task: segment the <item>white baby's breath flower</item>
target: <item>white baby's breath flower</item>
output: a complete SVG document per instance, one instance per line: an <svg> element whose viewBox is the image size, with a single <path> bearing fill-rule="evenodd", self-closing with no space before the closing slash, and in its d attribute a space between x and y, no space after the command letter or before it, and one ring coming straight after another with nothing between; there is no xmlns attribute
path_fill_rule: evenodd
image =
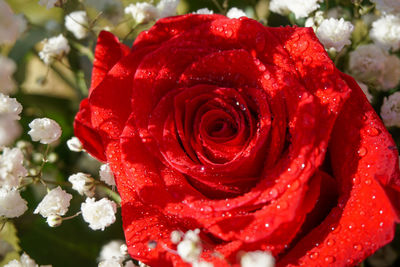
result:
<svg viewBox="0 0 400 267"><path fill-rule="evenodd" d="M215 13L213 11L208 9L209 8L203 8L199 9L195 12L193 13L198 14L211 14Z"/></svg>
<svg viewBox="0 0 400 267"><path fill-rule="evenodd" d="M22 132L22 128L20 124L15 120L7 116L0 116L0 146L8 146L12 144L21 134Z"/></svg>
<svg viewBox="0 0 400 267"><path fill-rule="evenodd" d="M88 19L87 15L85 11L74 11L66 16L65 19L65 25L66 29L72 33L78 39L82 39L86 37L88 33Z"/></svg>
<svg viewBox="0 0 400 267"><path fill-rule="evenodd" d="M15 82L12 77L12 76L16 70L16 65L14 61L13 60L0 55L0 92L6 94L10 94L15 93Z"/></svg>
<svg viewBox="0 0 400 267"><path fill-rule="evenodd" d="M391 49L396 52L400 47L400 17L392 15L383 16L374 22L372 24L372 28L370 32L370 36L373 41L378 45L387 50Z"/></svg>
<svg viewBox="0 0 400 267"><path fill-rule="evenodd" d="M16 189L20 184L20 179L28 174L28 173L23 164L24 157L23 154L19 148L14 148L12 149L8 148L4 148L2 155L0 157L0 186L8 189L12 189L12 188Z"/></svg>
<svg viewBox="0 0 400 267"><path fill-rule="evenodd" d="M31 137L33 141L40 141L40 143L44 144L48 144L52 143L57 140L58 140L62 133L61 128L58 124L58 123L51 119L47 118L41 118L37 119L34 119L31 123L30 121L29 126L31 129L28 133Z"/></svg>
<svg viewBox="0 0 400 267"><path fill-rule="evenodd" d="M115 184L115 179L111 169L109 165L108 164L104 164L100 166L99 174L100 178L100 180L104 181L107 184L111 186L114 186Z"/></svg>
<svg viewBox="0 0 400 267"><path fill-rule="evenodd" d="M70 150L74 152L81 152L83 149L83 147L80 141L77 137L73 137L71 138L67 141L67 145Z"/></svg>
<svg viewBox="0 0 400 267"><path fill-rule="evenodd" d="M353 31L354 27L351 22L345 21L342 17L340 20L332 18L328 19L324 19L316 31L317 36L326 49L330 49L332 48L339 52L342 50L345 45L351 44L350 38Z"/></svg>
<svg viewBox="0 0 400 267"><path fill-rule="evenodd" d="M306 17L312 12L319 8L319 6L318 2L322 2L319 0L272 0L270 1L270 5L269 7L272 12L277 13L283 15L287 15L291 12L294 13L294 14L297 19Z"/></svg>
<svg viewBox="0 0 400 267"><path fill-rule="evenodd" d="M389 96L390 97L385 97L384 100L383 105L382 105L380 114L384 123L387 127L391 127L393 126L400 127L400 92L395 92L395 93Z"/></svg>
<svg viewBox="0 0 400 267"><path fill-rule="evenodd" d="M55 7L55 4L59 1L57 0L39 0L39 5L43 6L47 6L45 7L48 9Z"/></svg>
<svg viewBox="0 0 400 267"><path fill-rule="evenodd" d="M72 189L76 190L80 195L85 195L89 197L90 197L94 196L94 191L95 187L94 180L89 174L82 173L80 172L70 176L68 179L69 182L72 183Z"/></svg>
<svg viewBox="0 0 400 267"><path fill-rule="evenodd" d="M361 82L357 81L357 83L362 90L366 96L369 102L372 103L373 99L373 94L372 96L368 89L368 86L365 84Z"/></svg>
<svg viewBox="0 0 400 267"><path fill-rule="evenodd" d="M227 17L232 19L233 18L239 18L245 16L247 16L245 12L242 10L235 7L233 7L229 9L226 15Z"/></svg>
<svg viewBox="0 0 400 267"><path fill-rule="evenodd" d="M179 0L162 0L157 4L157 8L159 12L159 17L157 18L162 18L176 15L176 10L179 3Z"/></svg>
<svg viewBox="0 0 400 267"><path fill-rule="evenodd" d="M264 251L255 251L251 252L248 252L241 257L241 266L244 267L271 267L275 266L275 260L271 253Z"/></svg>
<svg viewBox="0 0 400 267"><path fill-rule="evenodd" d="M183 234L182 232L178 230L175 230L171 232L170 237L171 241L173 244L177 244L182 240Z"/></svg>
<svg viewBox="0 0 400 267"><path fill-rule="evenodd" d="M42 200L37 207L34 212L34 214L39 214L44 217L48 217L52 215L57 215L62 216L66 214L70 205L70 200L72 199L72 195L63 190L58 186L47 193L47 194Z"/></svg>
<svg viewBox="0 0 400 267"><path fill-rule="evenodd" d="M117 210L116 203L106 198L100 199L102 200L96 201L92 198L87 198L85 202L81 204L81 208L83 219L88 223L90 228L94 230L104 230L108 226L115 222L115 214Z"/></svg>
<svg viewBox="0 0 400 267"><path fill-rule="evenodd" d="M375 3L377 9L385 13L398 14L400 13L400 1L396 0L371 0L371 2Z"/></svg>
<svg viewBox="0 0 400 267"><path fill-rule="evenodd" d="M177 251L180 257L186 262L192 263L197 262L198 259L202 251L201 241L199 235L199 229L194 229L196 230L190 230L186 232L183 239L177 246Z"/></svg>
<svg viewBox="0 0 400 267"><path fill-rule="evenodd" d="M19 19L14 13L10 7L4 0L0 0L0 45L5 44L11 44L15 42L19 36L20 35L19 24L20 23Z"/></svg>
<svg viewBox="0 0 400 267"><path fill-rule="evenodd" d="M28 208L27 206L27 202L21 197L19 191L15 189L10 190L3 187L0 187L0 217L3 216L8 218L12 218L21 216Z"/></svg>
<svg viewBox="0 0 400 267"><path fill-rule="evenodd" d="M121 261L120 263L119 261L112 259L107 259L109 260L105 260L100 262L99 263L98 267L122 267Z"/></svg>
<svg viewBox="0 0 400 267"><path fill-rule="evenodd" d="M99 261L110 260L115 260L121 262L126 258L126 255L122 254L120 250L121 246L125 244L124 241L120 240L113 240L103 246L101 249L99 257Z"/></svg>
<svg viewBox="0 0 400 267"><path fill-rule="evenodd" d="M132 16L134 20L138 23L145 23L155 19L159 17L159 13L158 9L154 6L148 3L144 2L139 2L137 3L128 5L125 9L124 12Z"/></svg>
<svg viewBox="0 0 400 267"><path fill-rule="evenodd" d="M134 262L132 260L128 260L130 261L125 262L124 267L137 267L136 263L135 265Z"/></svg>
<svg viewBox="0 0 400 267"><path fill-rule="evenodd" d="M386 58L385 65L385 69L383 73L382 81L381 85L377 88L383 91L389 91L389 90L394 88L399 84L400 78L400 59L395 55L388 55Z"/></svg>
<svg viewBox="0 0 400 267"><path fill-rule="evenodd" d="M197 262L192 263L192 267L213 267L214 265L212 263L203 261L195 261Z"/></svg>
<svg viewBox="0 0 400 267"><path fill-rule="evenodd" d="M63 57L64 55L69 53L70 49L69 44L68 46L68 41L61 33L60 35L47 39L46 38L43 42L42 40L43 46L42 50L39 53L39 57L43 60L45 64L50 64L54 59L58 59Z"/></svg>
<svg viewBox="0 0 400 267"><path fill-rule="evenodd" d="M22 112L22 106L15 98L11 98L7 95L0 93L0 116L7 116L14 120L19 120L20 118L19 114Z"/></svg>
<svg viewBox="0 0 400 267"><path fill-rule="evenodd" d="M30 256L25 253L23 253L20 258L20 260L13 260L7 263L4 267L38 267L38 266L34 260L29 257ZM42 266L40 267L44 267L46 266Z"/></svg>
<svg viewBox="0 0 400 267"><path fill-rule="evenodd" d="M349 54L349 69L352 75L358 80L367 84L372 84L376 86L382 83L382 76L385 69L386 55L379 47L373 44L368 44L366 45L362 45L360 46Z"/></svg>

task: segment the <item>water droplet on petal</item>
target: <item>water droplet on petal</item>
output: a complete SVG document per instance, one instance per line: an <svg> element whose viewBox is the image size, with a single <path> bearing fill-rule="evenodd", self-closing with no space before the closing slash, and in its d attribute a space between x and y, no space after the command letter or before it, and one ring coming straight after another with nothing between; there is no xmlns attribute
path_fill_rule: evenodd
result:
<svg viewBox="0 0 400 267"><path fill-rule="evenodd" d="M361 147L357 152L358 153L360 157L364 157L367 153L367 149L365 147Z"/></svg>
<svg viewBox="0 0 400 267"><path fill-rule="evenodd" d="M361 244L356 243L356 244L353 245L353 248L358 251L361 251L363 248Z"/></svg>
<svg viewBox="0 0 400 267"><path fill-rule="evenodd" d="M324 259L325 262L328 263L334 263L336 260L334 256L326 256Z"/></svg>
<svg viewBox="0 0 400 267"><path fill-rule="evenodd" d="M368 128L367 131L366 131L368 135L372 136L376 136L380 134L380 130L374 127L370 127L372 128Z"/></svg>
<svg viewBox="0 0 400 267"><path fill-rule="evenodd" d="M278 194L278 193L277 189L274 188L269 191L269 195L273 198L276 198Z"/></svg>
<svg viewBox="0 0 400 267"><path fill-rule="evenodd" d="M318 258L319 254L318 252L313 252L309 254L309 258L313 260L316 260Z"/></svg>
<svg viewBox="0 0 400 267"><path fill-rule="evenodd" d="M335 240L333 239L328 239L326 243L328 247L329 246L333 246L335 244Z"/></svg>

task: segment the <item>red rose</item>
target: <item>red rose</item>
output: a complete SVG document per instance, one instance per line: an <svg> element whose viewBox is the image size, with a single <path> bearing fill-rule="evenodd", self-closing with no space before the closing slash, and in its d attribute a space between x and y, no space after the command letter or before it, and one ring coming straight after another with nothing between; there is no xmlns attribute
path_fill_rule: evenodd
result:
<svg viewBox="0 0 400 267"><path fill-rule="evenodd" d="M122 200L123 224L130 256L152 266L189 266L173 252L177 247L170 240L171 231L199 228L203 247L202 259L218 266L238 265L241 251L269 250L276 258L277 266L293 265L316 266L349 266L357 264L393 238L395 223L399 221L399 191L400 185L397 150L389 134L354 80L337 70L310 28L268 28L249 18L231 19L218 15L187 15L161 19L149 30L141 33L130 50L109 33L103 31L99 36L89 97L83 101L75 122L75 132L88 152L111 165Z"/></svg>

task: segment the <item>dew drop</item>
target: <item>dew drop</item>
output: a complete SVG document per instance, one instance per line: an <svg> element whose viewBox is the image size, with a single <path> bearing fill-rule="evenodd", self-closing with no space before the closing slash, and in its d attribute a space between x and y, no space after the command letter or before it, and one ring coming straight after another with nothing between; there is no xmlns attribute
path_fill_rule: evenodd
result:
<svg viewBox="0 0 400 267"><path fill-rule="evenodd" d="M380 130L374 127L370 127L372 128L368 128L367 131L366 131L368 135L372 136L376 136L380 134Z"/></svg>
<svg viewBox="0 0 400 267"><path fill-rule="evenodd" d="M231 30L227 30L224 32L226 37L229 38L232 36L232 31Z"/></svg>
<svg viewBox="0 0 400 267"><path fill-rule="evenodd" d="M335 262L336 260L334 256L326 256L324 259L324 260L326 263L330 263L330 264Z"/></svg>
<svg viewBox="0 0 400 267"><path fill-rule="evenodd" d="M205 171L205 167L203 165L200 169L200 171L203 171L201 172Z"/></svg>
<svg viewBox="0 0 400 267"><path fill-rule="evenodd" d="M266 70L266 67L264 65L260 65L259 68L260 72L261 70L262 72Z"/></svg>
<svg viewBox="0 0 400 267"><path fill-rule="evenodd" d="M309 254L309 258L313 260L316 260L318 258L319 254L318 252L313 252Z"/></svg>
<svg viewBox="0 0 400 267"><path fill-rule="evenodd" d="M361 244L356 243L356 244L353 245L353 248L358 251L361 251L363 248Z"/></svg>
<svg viewBox="0 0 400 267"><path fill-rule="evenodd" d="M269 195L273 198L276 198L278 194L278 193L277 189L274 188L269 191Z"/></svg>
<svg viewBox="0 0 400 267"><path fill-rule="evenodd" d="M367 153L367 149L365 147L361 147L357 152L358 153L360 157L364 157Z"/></svg>
<svg viewBox="0 0 400 267"><path fill-rule="evenodd" d="M360 179L358 177L354 177L352 180L354 185L358 185L360 183Z"/></svg>
<svg viewBox="0 0 400 267"><path fill-rule="evenodd" d="M270 227L270 225L271 224L267 223L265 225L266 228Z"/></svg>

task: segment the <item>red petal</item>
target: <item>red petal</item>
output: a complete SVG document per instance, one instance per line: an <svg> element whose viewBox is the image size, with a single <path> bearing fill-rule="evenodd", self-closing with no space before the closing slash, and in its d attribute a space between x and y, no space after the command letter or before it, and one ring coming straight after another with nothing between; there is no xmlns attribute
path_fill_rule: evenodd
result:
<svg viewBox="0 0 400 267"><path fill-rule="evenodd" d="M353 266L393 239L395 222L399 222L394 205L384 188L398 183L399 173L397 151L390 150L395 144L379 118L370 105L355 81L350 77L343 74L342 76L352 89L352 94L340 114L334 128L329 148L331 156L332 168L338 183L340 195L337 206L322 223L296 244L292 250L279 262L277 266L296 265L308 266L315 265ZM400 195L397 190L397 202Z"/></svg>

